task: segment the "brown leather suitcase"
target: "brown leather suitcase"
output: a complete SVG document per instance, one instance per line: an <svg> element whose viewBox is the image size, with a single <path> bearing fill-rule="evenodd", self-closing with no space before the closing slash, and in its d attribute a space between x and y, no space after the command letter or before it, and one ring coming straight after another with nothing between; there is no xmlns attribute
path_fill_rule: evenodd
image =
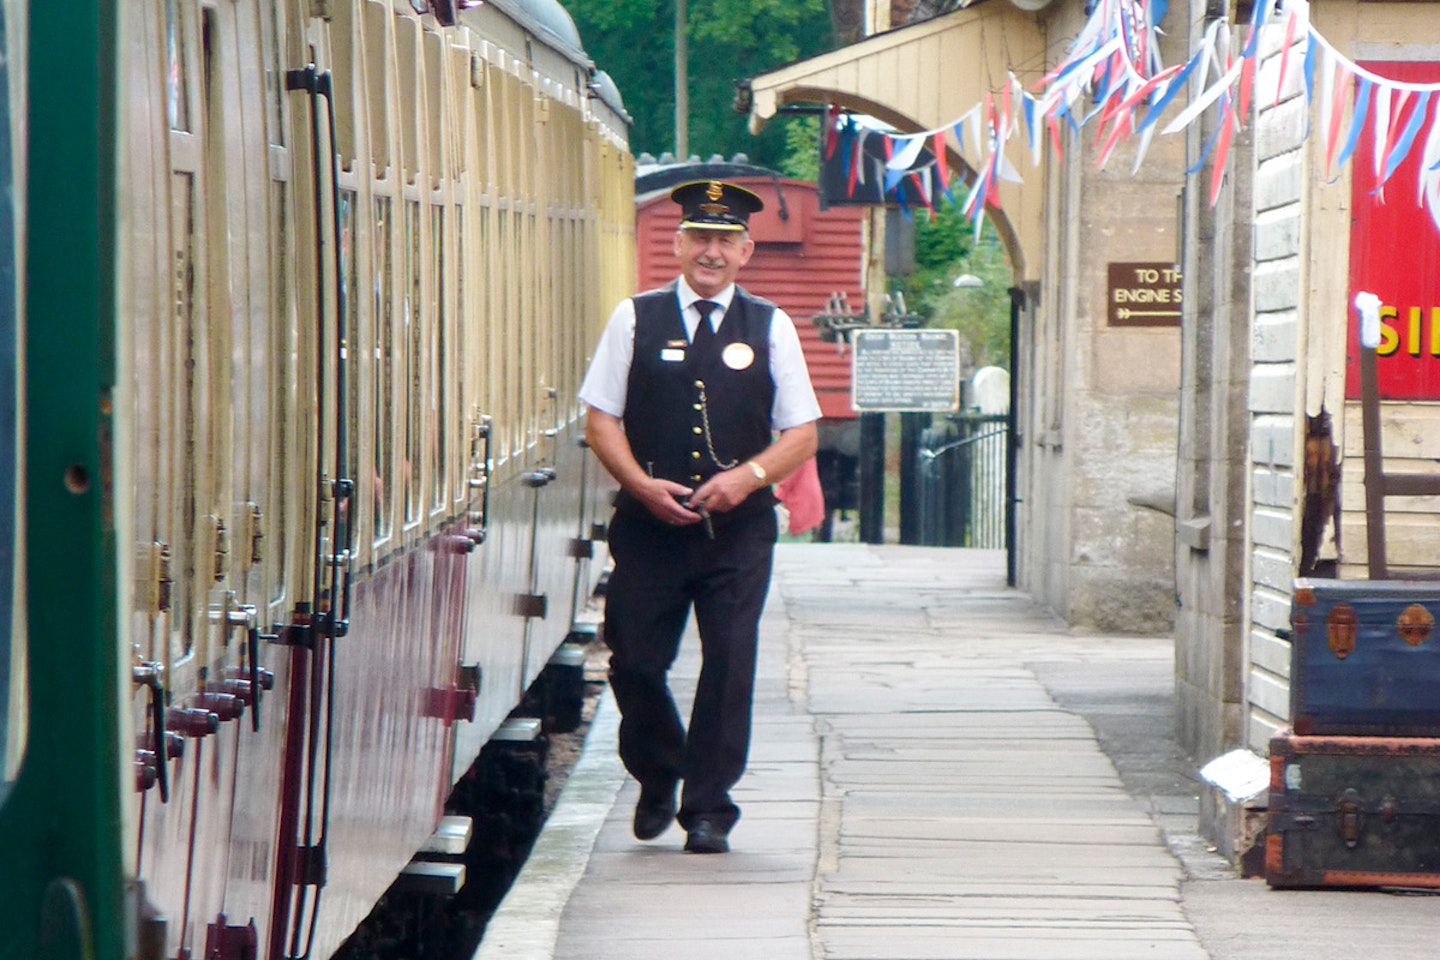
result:
<svg viewBox="0 0 1440 960"><path fill-rule="evenodd" d="M1270 741L1271 778L1265 878L1273 887L1368 886L1440 888L1440 739L1363 736L1300 736L1286 731Z"/></svg>

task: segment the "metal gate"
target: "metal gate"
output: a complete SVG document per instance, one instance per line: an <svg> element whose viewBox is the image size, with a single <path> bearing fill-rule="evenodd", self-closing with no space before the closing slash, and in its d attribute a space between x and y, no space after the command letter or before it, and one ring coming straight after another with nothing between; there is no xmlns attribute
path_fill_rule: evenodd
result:
<svg viewBox="0 0 1440 960"><path fill-rule="evenodd" d="M1006 493L1007 414L957 413L922 431L915 455L919 490L919 522L920 544L927 545L1002 549L1006 547L1005 499Z"/></svg>

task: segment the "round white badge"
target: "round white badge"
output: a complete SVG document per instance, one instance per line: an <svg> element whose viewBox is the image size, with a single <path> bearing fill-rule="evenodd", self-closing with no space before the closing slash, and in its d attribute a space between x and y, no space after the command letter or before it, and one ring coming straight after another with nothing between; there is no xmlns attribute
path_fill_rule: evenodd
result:
<svg viewBox="0 0 1440 960"><path fill-rule="evenodd" d="M728 368L735 370L743 370L749 367L754 361L754 351L749 345L742 342L735 342L726 346L722 353L722 360Z"/></svg>

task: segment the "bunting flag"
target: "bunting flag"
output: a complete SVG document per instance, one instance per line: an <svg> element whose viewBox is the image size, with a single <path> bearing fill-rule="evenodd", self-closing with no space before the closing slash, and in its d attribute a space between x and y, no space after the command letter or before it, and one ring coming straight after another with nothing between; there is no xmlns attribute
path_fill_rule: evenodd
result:
<svg viewBox="0 0 1440 960"><path fill-rule="evenodd" d="M1405 82L1380 76L1339 53L1311 24L1308 0L1256 0L1241 34L1224 18L1211 23L1184 64L1161 64L1156 26L1166 10L1166 0L1094 0L1091 14L1064 58L1029 91L1010 73L1005 84L954 120L927 132L873 132L884 140L883 157L874 174L889 199L905 202L898 185L909 179L928 203L936 189L951 199L949 151L966 160L964 213L979 224L985 208L999 209L1001 181L1019 183L1021 178L1005 154L1012 138L1022 130L1032 165L1039 165L1047 133L1057 161L1063 161L1065 131L1076 136L1087 123L1095 123L1096 164L1103 168L1120 144L1138 136L1133 171L1137 171L1157 130L1166 135L1183 131L1209 113L1216 119L1191 174L1211 163L1209 202L1216 203L1223 188L1231 144L1254 110L1277 106L1295 69L1307 109L1304 137L1312 135L1311 113L1320 113L1313 127L1323 138L1326 177L1352 161L1363 132L1374 146L1361 161L1372 165L1377 195L1417 149L1420 157L1417 198L1440 231L1440 83ZM823 148L826 159L842 149L852 196L856 181L865 182L864 132L833 106L829 108ZM1267 104L1257 102L1258 66L1267 33L1279 40L1275 88ZM1188 104L1161 125L1160 116L1189 88Z"/></svg>

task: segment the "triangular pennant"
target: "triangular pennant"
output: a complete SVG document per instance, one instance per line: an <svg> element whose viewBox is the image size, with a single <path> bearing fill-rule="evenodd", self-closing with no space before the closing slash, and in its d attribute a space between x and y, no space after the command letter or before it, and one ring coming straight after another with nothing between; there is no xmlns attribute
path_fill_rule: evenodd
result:
<svg viewBox="0 0 1440 960"><path fill-rule="evenodd" d="M1390 151L1379 181L1382 186L1394 173L1397 168L1404 162L1425 119L1431 97L1431 91L1423 91L1416 96L1414 107L1403 130Z"/></svg>
<svg viewBox="0 0 1440 960"><path fill-rule="evenodd" d="M932 152L934 153L937 172L942 184L947 183L949 179L947 149L944 132L938 132L933 135L932 144Z"/></svg>
<svg viewBox="0 0 1440 960"><path fill-rule="evenodd" d="M1239 74L1239 64L1233 66L1213 85L1193 101L1161 131L1167 135L1185 128L1219 98L1226 93Z"/></svg>
<svg viewBox="0 0 1440 960"><path fill-rule="evenodd" d="M1351 75L1347 67L1340 65L1332 75L1328 71L1325 80L1327 91L1324 104L1326 137L1325 168L1327 172L1333 169L1332 162L1339 139L1339 132L1344 111L1345 99L1351 79ZM1327 50L1327 67L1330 54Z"/></svg>
<svg viewBox="0 0 1440 960"><path fill-rule="evenodd" d="M1381 84L1376 87L1374 97L1375 102L1373 123L1374 129L1372 148L1372 162L1374 175L1378 178L1379 174L1383 167L1383 159L1389 147L1394 117L1392 113L1392 91L1388 86Z"/></svg>
<svg viewBox="0 0 1440 960"><path fill-rule="evenodd" d="M926 137L922 135L909 135L891 137L896 149L887 161L887 167L896 170L907 170L913 165L926 144Z"/></svg>
<svg viewBox="0 0 1440 960"><path fill-rule="evenodd" d="M839 108L834 105L827 105L825 117L826 129L825 151L824 159L829 160L833 157L838 144L838 128Z"/></svg>
<svg viewBox="0 0 1440 960"><path fill-rule="evenodd" d="M1239 89L1239 101L1236 113L1242 122L1248 115L1257 58L1252 55L1242 56Z"/></svg>
<svg viewBox="0 0 1440 960"><path fill-rule="evenodd" d="M1307 140L1310 134L1311 116L1313 111L1315 74L1317 58L1316 53L1318 45L1312 42L1307 31L1305 38L1305 52L1303 65L1306 108L1305 112L1306 124L1304 136Z"/></svg>
<svg viewBox="0 0 1440 960"><path fill-rule="evenodd" d="M1209 201L1210 206L1214 207L1224 177L1230 144L1236 121L1231 109L1227 106L1221 117L1219 124L1218 137L1212 168Z"/></svg>
<svg viewBox="0 0 1440 960"><path fill-rule="evenodd" d="M1359 80L1355 97L1353 114L1349 131L1336 162L1340 166L1344 166L1357 144L1360 133L1365 125L1371 97L1371 92L1374 85L1370 78L1361 76Z"/></svg>
<svg viewBox="0 0 1440 960"><path fill-rule="evenodd" d="M1272 108L1278 106L1285 84L1288 63L1299 19L1298 11L1292 9L1287 17L1286 30L1283 42L1280 63L1276 80L1275 93Z"/></svg>

